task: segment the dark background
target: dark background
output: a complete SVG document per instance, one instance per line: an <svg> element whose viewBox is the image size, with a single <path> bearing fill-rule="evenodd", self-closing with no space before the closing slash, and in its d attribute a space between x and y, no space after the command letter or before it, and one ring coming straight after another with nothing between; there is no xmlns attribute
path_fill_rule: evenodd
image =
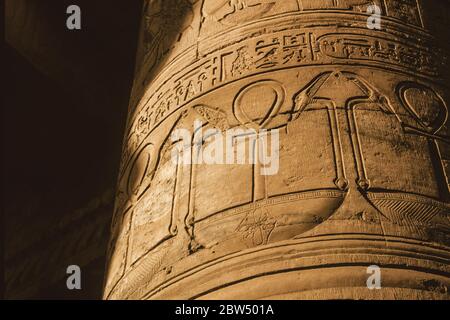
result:
<svg viewBox="0 0 450 320"><path fill-rule="evenodd" d="M3 119L3 154L4 226L4 298L9 299L101 299L106 250L113 207L113 201L129 98L133 79L135 57L142 4L142 0L5 0L5 34L6 42L4 63L6 68L5 99ZM80 265L82 273L82 290L69 291L66 287L66 267L72 264ZM71 31L66 28L66 8L73 3L81 7L83 29Z"/></svg>

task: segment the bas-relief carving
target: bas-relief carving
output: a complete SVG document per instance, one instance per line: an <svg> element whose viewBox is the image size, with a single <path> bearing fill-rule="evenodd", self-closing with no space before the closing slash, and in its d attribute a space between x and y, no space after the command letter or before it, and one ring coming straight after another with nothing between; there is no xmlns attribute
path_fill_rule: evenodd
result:
<svg viewBox="0 0 450 320"><path fill-rule="evenodd" d="M279 14L298 11L319 10L327 9L338 10L353 10L362 12L366 11L368 6L375 4L381 6L380 0L282 0L221 0L217 1L213 0L205 0L202 9L202 14L204 21L214 21L226 26L233 26L243 22L251 21L266 16L271 16ZM404 10L410 9L411 4L404 4Z"/></svg>
<svg viewBox="0 0 450 320"><path fill-rule="evenodd" d="M269 177L268 187L276 192L269 191L269 196L277 196L281 194L309 190L336 188L347 192L344 201L330 198L330 211L328 216L323 216L325 209L316 204L317 211L322 213L321 222L335 214L335 210L340 204L340 211L347 211L371 213L370 219L386 218L395 223L401 224L416 219L415 223L426 220L430 221L439 214L448 215L448 207L444 202L443 191L436 182L437 177L442 174L442 168L435 168L434 158L438 153L428 147L437 140L449 140L445 136L431 135L418 129L421 121L403 110L394 110L388 100L358 76L348 73L325 73L296 95L293 118L287 127L288 137L282 138L280 175ZM385 211L386 203L395 204L397 212ZM381 161L387 157L397 160L380 167ZM296 207L301 209L306 205L302 199ZM446 110L442 100L438 100L440 109ZM404 123L415 121L413 129ZM311 136L315 137L312 145L308 147ZM399 190L406 192L404 196L399 198ZM407 210L416 205L412 215ZM325 195L320 203L326 207ZM367 197L373 200L375 206L365 199ZM290 210L284 205L282 209L285 213ZM346 202L351 203L351 207L346 208ZM374 122L381 125L374 128ZM321 143L321 137L328 137ZM344 160L343 148L347 156ZM323 169L328 162L328 170ZM415 163L421 163L421 167L417 167ZM415 196L422 193L425 197ZM440 122L434 131L442 125ZM353 157L348 157L348 153L352 153ZM439 198L441 202L432 201ZM275 215L276 208L271 213Z"/></svg>
<svg viewBox="0 0 450 320"><path fill-rule="evenodd" d="M369 5L375 4L382 8L384 14L411 24L422 26L422 20L419 5L416 0L404 0L400 1L380 0L260 0L170 0L166 1L156 0L147 0L144 4L143 24L142 55L144 65L141 69L145 71L143 84L147 83L154 67L161 61L173 58L191 46L196 44L199 35L205 35L210 31L216 33L220 28L240 24L247 21L254 21L259 18L293 12L312 12L326 9L347 11L352 10L364 13Z"/></svg>
<svg viewBox="0 0 450 320"><path fill-rule="evenodd" d="M351 28L348 32L327 32L321 29L320 33L312 32L279 32L269 37L257 37L248 41L246 45L235 46L234 51L229 49L225 52L206 59L186 70L175 81L167 83L150 97L147 102L136 115L131 124L128 145L122 163L126 163L130 155L148 134L163 120L178 108L208 91L223 84L249 75L298 66L344 63L350 61L355 64L364 64L376 66L381 68L409 70L429 75L438 75L440 60L437 56L424 47L404 43L397 40L375 37L371 34L363 35L350 32Z"/></svg>
<svg viewBox="0 0 450 320"><path fill-rule="evenodd" d="M158 0L146 0L144 8L144 50L147 55L153 55L155 60L161 58L164 53L174 46L174 42L179 40L191 25L193 18L192 2L185 0L181 1L169 0L164 1Z"/></svg>
<svg viewBox="0 0 450 320"><path fill-rule="evenodd" d="M212 166L206 165L176 166L170 161L171 147L167 137L158 147L148 143L138 155L128 175L128 193L135 203L132 230L132 262L169 238L177 235L177 230L187 230L188 236L198 246L193 227L198 220L207 225L207 219L217 214L226 215L230 208L244 206L233 232L240 234L246 246L269 243L271 236L278 240L299 235L331 218L339 211L364 212L364 216L354 217L376 222L383 218L398 224L430 223L436 216L447 214L448 210L432 172L438 175L444 172L435 169L432 153L438 151L429 147L437 141L448 143L448 137L438 134L448 117L445 103L431 88L411 82L402 82L389 98L381 93L362 77L350 72L323 72L287 99L284 84L273 80L260 80L240 88L228 109L223 111L203 105L197 105L190 111L185 111L173 128L192 127L194 120L199 119L221 130L240 126L257 129L281 129L280 173L273 177L264 177L255 172L254 165L235 165ZM396 110L389 101L399 99L402 110ZM397 159L379 166L386 158ZM193 251L191 242L186 249ZM151 155L159 157L152 161Z"/></svg>
<svg viewBox="0 0 450 320"><path fill-rule="evenodd" d="M204 20L213 20L225 25L236 25L242 22L255 19L255 18L260 17L269 12L278 2L274 0L221 0L217 1L205 0L202 7L202 13ZM295 1L287 1L295 4L294 11L297 7Z"/></svg>
<svg viewBox="0 0 450 320"><path fill-rule="evenodd" d="M275 67L296 64L323 63L327 58L345 60L376 61L420 70L424 72L435 74L438 66L434 64L438 61L426 48L421 48L392 40L370 36L361 38L361 34L345 33L339 34L334 31L329 34L302 33L281 35L281 38L275 37L268 42L265 40L235 49L240 57L247 60L248 70L253 62L253 67L260 70ZM203 12L203 22L211 20L217 21L217 12L225 10L222 16L227 17L235 15L242 11L252 11L270 7L271 16L283 12L303 10L313 10L322 8L347 10L368 6L372 1L326 1L322 3L318 1L306 1L302 4L297 4L297 1L254 0L224 1L204 1L172 0L164 2L156 1L146 2L144 23L146 31L144 33L147 61L151 61L152 65L156 65L164 55L170 51L174 42L182 49L197 42L197 29L200 22L196 16L198 9ZM190 95L194 95L212 85L217 85L222 79L217 78L219 72L223 77L228 70L220 70L222 66L215 63L224 63L222 59L235 53L231 52L206 63L203 72L186 87L179 87L180 94L191 89ZM409 10L409 17L421 14L416 1L406 1L401 2L387 1L385 3L373 2L396 13ZM204 29L217 31L217 27L211 26ZM142 67L150 75L149 67ZM178 15L186 17L183 19L176 19ZM180 21L179 26L171 21ZM232 75L236 76L235 70L231 70ZM436 52L436 58L442 54ZM165 41L172 44L164 45ZM253 16L249 21L255 21ZM186 42L181 46L180 41ZM174 6L177 10L170 10ZM410 18L406 22L414 20Z"/></svg>
<svg viewBox="0 0 450 320"><path fill-rule="evenodd" d="M344 12L351 10L357 12L366 13L369 6L376 5L382 9L383 14L396 19L421 27L423 26L419 5L416 0L403 0L399 1L389 0L281 0L204 0L202 7L202 16L201 35L205 35L210 34L218 30L263 18L274 16L286 13L299 12L313 12L323 10L340 10Z"/></svg>
<svg viewBox="0 0 450 320"><path fill-rule="evenodd" d="M113 285L130 265L137 265L148 256L159 256L158 261L151 264L152 274L158 274L170 267L171 252L184 252L182 256L194 255L213 244L230 243L228 250L242 250L322 232L336 221L356 221L362 227L354 232L369 232L368 224L377 226L383 235L402 236L448 244L449 217L450 135L448 120L447 96L440 85L425 79L437 76L440 60L424 47L398 38L345 28L333 30L311 26L308 30L288 30L254 37L212 53L177 74L152 94L133 121L121 168L115 223L120 230L113 262L117 275L108 282ZM222 132L229 128L280 129L280 173L275 176L260 176L255 165L175 165L170 160L171 152L180 146L170 140L171 133L178 128L193 129L195 119L203 120L204 128L215 128ZM213 23L228 27L272 14L276 8L288 9L290 1L243 1L204 1L202 29ZM365 1L292 1L293 10L364 10ZM413 25L421 23L417 1L401 1L395 4L387 0L381 7L392 17L405 20L404 12L410 15ZM207 141L203 141L197 148L207 148Z"/></svg>
<svg viewBox="0 0 450 320"><path fill-rule="evenodd" d="M242 233L242 237L248 247L252 247L267 244L269 240L271 233L275 229L277 221L273 218L271 216L269 211L262 209L255 209L247 213L245 217L239 224L236 229L236 232Z"/></svg>
<svg viewBox="0 0 450 320"><path fill-rule="evenodd" d="M299 0L300 8L304 10L330 9L345 9L362 10L366 10L367 6L375 4L379 5L380 3L379 1L369 0L321 0L317 1L311 0Z"/></svg>
<svg viewBox="0 0 450 320"><path fill-rule="evenodd" d="M400 20L405 21L411 24L423 27L423 23L421 14L420 7L418 0L398 0L392 1L386 0L385 3L387 15Z"/></svg>
<svg viewBox="0 0 450 320"><path fill-rule="evenodd" d="M165 61L170 61L180 56L188 54L190 62L202 51L201 46L205 43L211 43L206 37L201 42L199 37L209 36L203 30L215 32L234 23L240 25L245 21L255 21L255 19L290 12L313 12L327 9L347 11L354 10L364 13L369 5L375 4L381 7L384 14L389 15L386 11L392 12L395 19L403 19L402 23L414 23L422 20L418 2L404 0L402 3L378 0L355 0L305 1L299 3L295 0L286 1L274 0L249 0L229 1L173 0L167 1L156 0L145 2L143 26L143 44L141 50L144 63L137 75L138 80L135 84L135 94L141 94L143 89L157 73L154 67ZM381 57L387 57L406 66L421 68L421 64L430 65L435 60L429 53L421 52L415 53L413 49L404 50L391 43L386 44L382 41L373 43L353 43L349 46L362 46L367 48L356 48L356 50L367 51L369 47L377 46L377 50L387 51L391 53L376 53ZM299 60L293 47L290 53L283 58L292 59L292 63L296 60L308 62L302 58ZM332 46L345 47L345 38L331 44ZM400 9L409 14L399 16ZM134 108L138 100L133 99L131 104ZM346 54L338 52L341 59ZM213 22L219 25L207 25ZM269 55L275 54L275 48ZM178 20L179 15L185 17ZM439 52L435 56L442 56ZM349 54L357 54L355 51ZM300 57L303 52L299 52ZM216 80L211 80L216 84Z"/></svg>
<svg viewBox="0 0 450 320"><path fill-rule="evenodd" d="M143 18L141 24L142 33L141 38L141 43L139 48L138 63L139 68L137 74L138 82L134 85L139 85L145 86L153 77L158 66L163 62L172 59L180 53L195 44L197 40L200 19L196 13L201 5L201 0L145 0L143 10Z"/></svg>
<svg viewBox="0 0 450 320"><path fill-rule="evenodd" d="M143 32L143 68L148 74L156 66L159 61L176 47L185 48L196 42L198 29L203 30L216 30L222 26L232 26L267 16L272 16L283 13L302 11L310 11L327 9L340 10L353 10L365 12L368 6L375 4L387 11L386 15L420 26L422 22L418 3L414 0L391 1L373 0L290 0L283 1L277 0L223 0L219 1L211 0L170 0L166 1L156 0L147 0L144 5ZM196 12L201 7L202 21L198 21ZM219 24L207 25L213 23Z"/></svg>

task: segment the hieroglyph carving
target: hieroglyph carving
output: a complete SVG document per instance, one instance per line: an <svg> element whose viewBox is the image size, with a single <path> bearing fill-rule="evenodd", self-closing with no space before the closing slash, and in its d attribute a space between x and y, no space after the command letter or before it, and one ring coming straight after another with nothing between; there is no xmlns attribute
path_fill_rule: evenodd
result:
<svg viewBox="0 0 450 320"><path fill-rule="evenodd" d="M402 70L413 70L428 75L437 75L440 64L443 60L437 58L438 52L433 53L426 49L394 40L378 38L371 35L364 36L350 32L322 32L320 34L312 32L283 32L275 34L270 38L252 39L247 45L237 47L236 51L211 57L191 67L177 80L166 84L150 96L131 122L128 139L128 146L125 151L122 163L125 164L130 155L148 134L168 116L182 106L212 89L236 79L255 74L300 66L340 63L347 61L357 63Z"/></svg>
<svg viewBox="0 0 450 320"><path fill-rule="evenodd" d="M106 297L156 298L175 297L200 298L244 298L243 287L264 288L263 292L251 291L247 297L266 298L368 297L395 298L440 297L447 293L448 251L450 228L450 124L448 110L448 89L443 81L447 54L430 34L432 14L423 14L422 0L213 0L195 1L181 0L155 1L146 6L146 39L147 63L155 66L144 94L135 97L128 122L112 230L111 273L107 278ZM262 175L263 166L255 161L196 161L201 153L213 151L214 138L236 129L243 134L230 139L233 151L224 155L239 158L239 147L254 155L265 149L278 155L279 170L273 175ZM382 291L366 289L367 266L378 265L383 269ZM367 27L371 5L381 9L381 29ZM262 131L278 130L279 145L259 142ZM179 130L187 131L190 139L181 139L174 134ZM138 79L149 74L143 66ZM168 26L168 33L158 28ZM178 14L186 19L176 20Z"/></svg>

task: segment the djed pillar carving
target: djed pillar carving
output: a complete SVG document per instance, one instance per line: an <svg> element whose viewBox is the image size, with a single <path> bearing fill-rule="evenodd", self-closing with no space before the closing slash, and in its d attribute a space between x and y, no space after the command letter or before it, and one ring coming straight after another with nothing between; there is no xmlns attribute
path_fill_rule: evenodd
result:
<svg viewBox="0 0 450 320"><path fill-rule="evenodd" d="M108 299L257 299L264 298L309 299L448 299L449 271L449 198L450 139L448 109L447 54L435 24L435 13L450 9L444 1L382 0L146 0L143 12L141 41L119 179L105 295ZM278 130L279 147L273 144L270 151L278 155L278 171L274 174L262 174L262 164L249 162L213 164L191 161L212 144L199 133L214 130L219 136L232 129L252 130L256 134ZM372 265L381 267L381 289L370 290L367 286L367 268ZM374 4L381 10L381 30L369 28L367 9ZM189 133L190 143L173 138L180 128ZM261 151L258 136L248 150ZM231 147L247 142L232 139Z"/></svg>

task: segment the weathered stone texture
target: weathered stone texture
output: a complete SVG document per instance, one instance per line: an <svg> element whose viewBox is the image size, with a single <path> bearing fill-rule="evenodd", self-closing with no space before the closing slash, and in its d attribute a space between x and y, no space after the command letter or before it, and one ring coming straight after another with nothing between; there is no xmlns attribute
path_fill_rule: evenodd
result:
<svg viewBox="0 0 450 320"><path fill-rule="evenodd" d="M448 63L444 30L436 27L439 13L450 8L449 2L405 0L203 0L147 1L143 14L141 44L120 174L111 242L109 271L106 278L105 298L174 299L346 298L353 299L448 299L449 271L449 229L450 137L448 115L449 92L447 79ZM169 137L176 128L192 128L195 119L202 120L206 128L235 128L280 129L280 172L275 176L262 176L250 165L175 165L170 160L171 150L176 147ZM368 265L379 265L382 269L382 290L369 290L366 286ZM382 9L382 30L372 30L367 27L367 6L377 4Z"/></svg>

